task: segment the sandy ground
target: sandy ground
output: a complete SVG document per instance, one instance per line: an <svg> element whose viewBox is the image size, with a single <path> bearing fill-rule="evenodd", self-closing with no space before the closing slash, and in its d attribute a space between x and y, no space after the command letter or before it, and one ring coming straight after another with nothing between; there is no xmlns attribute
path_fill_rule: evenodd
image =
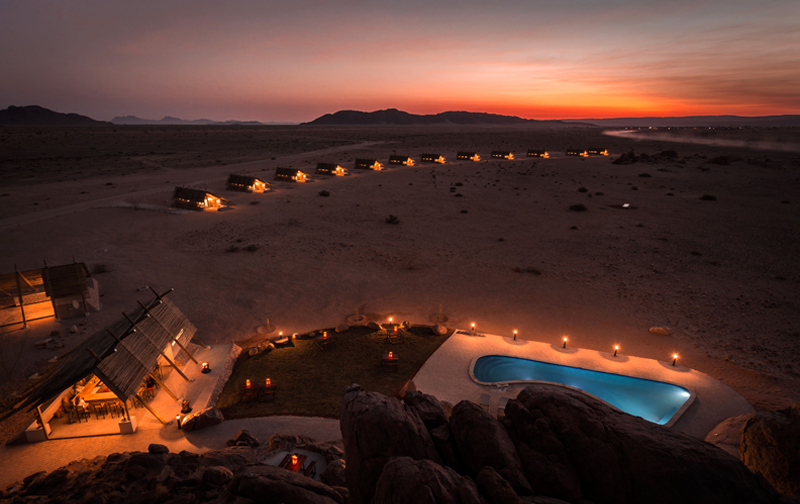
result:
<svg viewBox="0 0 800 504"><path fill-rule="evenodd" d="M205 343L251 339L267 319L283 332L299 332L339 323L357 310L375 320L394 319L425 322L442 307L450 326L468 327L474 320L483 331L505 335L518 328L521 338L553 343L566 334L578 347L604 351L619 343L628 355L664 360L677 350L683 364L723 381L759 408L782 408L800 399L800 331L798 327L800 216L800 157L797 153L611 137L594 128L212 128L120 127L100 129L0 128L0 229L3 245L1 272L77 260L109 268L98 276L105 310L83 320L35 322L28 330L5 330L2 347L6 375L16 376L57 353L32 346L55 328L65 335L66 349L147 297L138 287L175 288L172 298L196 326ZM374 157L385 162L390 154L440 153L453 162L457 150L476 150L486 158L492 149L509 149L523 159L393 167L383 172L354 172L346 178L317 178L309 184L276 183L273 194L240 194L223 189L228 173L250 173L270 179L277 165L312 170L318 161L340 162L350 170L355 157ZM204 187L237 203L231 211L176 214L120 206L166 207L174 184ZM677 159L617 166L610 161L630 149L651 154L674 148ZM607 146L612 156L584 159L563 157L566 147ZM554 159L524 159L527 148L550 148ZM657 336L647 332L652 325L673 327L672 336ZM734 159L731 165L708 164L709 159L724 155ZM68 335L65 328L79 322L80 334ZM567 210L575 203L586 204L586 213ZM384 222L391 213L400 219L396 226ZM257 245L254 252L225 250ZM716 201L699 200L704 193L716 196Z"/></svg>

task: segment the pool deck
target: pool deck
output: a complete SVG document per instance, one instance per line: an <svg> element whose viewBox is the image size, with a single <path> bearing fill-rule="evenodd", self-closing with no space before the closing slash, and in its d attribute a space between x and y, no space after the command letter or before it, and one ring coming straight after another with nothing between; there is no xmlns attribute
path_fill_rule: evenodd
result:
<svg viewBox="0 0 800 504"><path fill-rule="evenodd" d="M488 393L491 397L489 411L496 412L501 397L515 397L524 388L525 384L512 384L503 388L493 385L479 385L470 376L470 368L474 360L485 355L499 355L525 358L545 362L671 383L685 387L695 394L695 399L670 429L688 434L701 439L722 420L735 415L752 412L754 408L747 400L728 386L701 372L668 362L630 356L619 353L615 358L612 353L550 344L492 335L473 336L456 331L426 362L413 379L417 389L453 404L465 399L478 403L482 394Z"/></svg>

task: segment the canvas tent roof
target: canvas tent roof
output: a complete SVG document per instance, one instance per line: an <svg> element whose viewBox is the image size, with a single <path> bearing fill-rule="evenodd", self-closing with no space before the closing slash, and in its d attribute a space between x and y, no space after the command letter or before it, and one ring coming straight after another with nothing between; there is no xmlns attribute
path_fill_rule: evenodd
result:
<svg viewBox="0 0 800 504"><path fill-rule="evenodd" d="M246 175L230 174L227 181L227 184L235 184L249 186L254 185L256 181L260 182L268 186L269 184L261 180L256 177Z"/></svg>
<svg viewBox="0 0 800 504"><path fill-rule="evenodd" d="M58 361L58 365L50 371L42 382L38 384L20 407L37 406L46 402L82 379L95 374L119 397L124 400L136 393L140 384L156 365L161 351L180 334L180 342L188 342L197 330L171 301L163 295L156 297L107 327L93 334ZM97 355L101 360L97 360L93 354Z"/></svg>
<svg viewBox="0 0 800 504"><path fill-rule="evenodd" d="M182 187L179 186L174 188L173 199L177 199L186 200L195 203L202 203L209 194L221 200L222 202L229 203L227 199L214 195L203 189L198 189Z"/></svg>

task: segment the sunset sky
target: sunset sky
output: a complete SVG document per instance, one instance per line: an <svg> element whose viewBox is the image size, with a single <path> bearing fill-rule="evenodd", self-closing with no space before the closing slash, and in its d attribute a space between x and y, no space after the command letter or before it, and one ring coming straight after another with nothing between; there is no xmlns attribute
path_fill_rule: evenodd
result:
<svg viewBox="0 0 800 504"><path fill-rule="evenodd" d="M800 113L800 0L634 0L480 1L392 0L376 1L298 0L290 2L248 1L77 1L3 0L0 4L0 107L36 104L62 112L75 112L102 120L127 114L156 119L169 115L187 119L305 121L339 109L372 110L394 107L414 113L434 113L450 110L485 111L537 119L724 114L763 115Z"/></svg>

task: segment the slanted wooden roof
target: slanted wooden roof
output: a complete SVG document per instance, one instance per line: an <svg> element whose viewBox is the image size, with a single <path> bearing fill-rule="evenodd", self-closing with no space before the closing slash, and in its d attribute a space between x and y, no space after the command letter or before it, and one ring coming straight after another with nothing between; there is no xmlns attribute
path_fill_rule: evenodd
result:
<svg viewBox="0 0 800 504"><path fill-rule="evenodd" d="M88 295L87 279L89 275L88 271L84 263L74 263L65 265L52 267L46 267L42 269L42 276L44 283L46 293L50 298L55 298L84 295Z"/></svg>
<svg viewBox="0 0 800 504"><path fill-rule="evenodd" d="M60 359L55 367L48 372L44 380L37 385L18 409L38 406L57 396L75 383L93 374L97 375L120 399L125 400L136 393L140 384L156 365L160 352L180 334L179 341L185 344L194 336L196 329L179 309L163 295L156 297L107 327L93 334Z"/></svg>
<svg viewBox="0 0 800 504"><path fill-rule="evenodd" d="M211 193L203 189L190 188L177 186L174 190L173 195L173 199L178 199L194 203L204 203L207 195L212 196L218 199L225 204L230 204L230 201L224 198Z"/></svg>
<svg viewBox="0 0 800 504"><path fill-rule="evenodd" d="M226 184L231 184L247 186L251 186L258 182L264 184L269 188L270 184L256 177L245 175L234 174L230 174Z"/></svg>
<svg viewBox="0 0 800 504"><path fill-rule="evenodd" d="M460 151L457 153L457 157L472 157L478 154L476 153L478 152L464 151Z"/></svg>
<svg viewBox="0 0 800 504"><path fill-rule="evenodd" d="M302 170L291 168L284 168L278 167L280 168L276 168L276 175L280 175L289 176L291 177L296 175L299 173L304 173L300 171Z"/></svg>

